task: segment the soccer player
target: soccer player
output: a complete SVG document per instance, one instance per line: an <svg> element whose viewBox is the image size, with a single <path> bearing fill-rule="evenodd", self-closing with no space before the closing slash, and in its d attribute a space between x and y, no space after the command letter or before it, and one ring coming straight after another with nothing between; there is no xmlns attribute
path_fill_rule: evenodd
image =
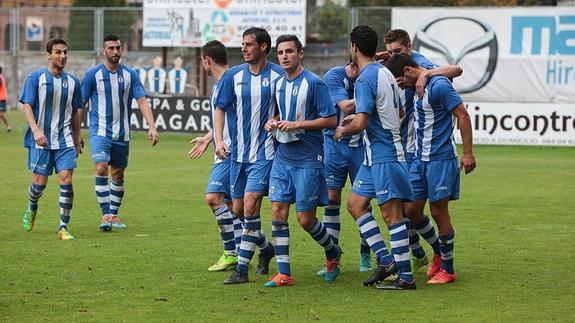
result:
<svg viewBox="0 0 575 323"><path fill-rule="evenodd" d="M423 97L414 97L417 146L415 158L410 169L410 178L415 197L415 202L406 205L408 214L422 214L427 200L429 200L431 214L438 226L441 257L441 269L434 274L428 282L430 284L443 284L451 282L456 279L453 263L454 231L450 218L448 207L449 201L459 199L460 191L460 180L459 171L464 169L467 174L475 169L476 164L472 149L472 131L470 118L461 99L447 78L438 75L429 79ZM408 54L398 54L392 56L386 64L395 76L401 79L404 87L414 87L416 81L425 70L416 63ZM453 117L457 118L463 145L463 155L458 166L455 141L453 135L454 122Z"/></svg>
<svg viewBox="0 0 575 323"><path fill-rule="evenodd" d="M364 149L362 135L358 134L352 136L348 136L337 141L333 139L335 128L329 128L324 131L324 157L325 173L328 189L329 203L324 210L323 222L335 244L339 244L339 236L341 224L340 217L340 210L342 189L345 184L348 175L352 183L362 163L365 154ZM337 66L329 70L324 77L324 81L329 91L330 96L334 100L337 113L338 125L341 125L345 116L355 113L355 104L353 90L355 80L359 74L359 69L355 63L351 62L349 64ZM359 272L366 272L371 270L371 264L370 247L360 234L360 255ZM322 276L325 272L325 266L316 275Z"/></svg>
<svg viewBox="0 0 575 323"><path fill-rule="evenodd" d="M130 134L130 118L132 99L135 98L149 127L148 134L149 139L154 146L158 141L158 135L150 106L146 99L146 94L138 75L134 70L120 63L122 51L122 45L118 36L114 34L108 34L104 39L102 52L105 57L105 62L89 69L86 73L82 83L82 94L83 104L89 103L89 126L90 146L96 170L95 183L96 196L101 209L102 219L100 230L104 232L111 231L113 227L121 229L127 227L118 216L118 212L121 205L125 190L124 185L124 173L128 163L128 158ZM113 180L108 184L109 172Z"/></svg>
<svg viewBox="0 0 575 323"><path fill-rule="evenodd" d="M54 169L58 175L60 187L60 223L58 233L58 240L70 240L74 238L68 229L74 197L72 182L73 171L77 165L77 156L82 152L83 142L80 136L81 112L82 104L81 100L80 83L78 79L64 71L68 56L67 42L59 38L52 38L45 44L48 55L48 66L36 70L29 74L25 82L20 100L23 105L24 113L29 126L24 136L24 146L28 148L28 167L32 173L32 183L28 189L29 205L23 216L23 226L26 231L31 231L34 226L38 208L38 202L47 184L48 178Z"/></svg>
<svg viewBox="0 0 575 323"><path fill-rule="evenodd" d="M208 268L208 271L224 271L237 265L237 249L241 240L241 222L236 216L231 213L230 174L230 159L221 159L214 154L214 160L205 196L205 201L215 215L224 248L223 254L215 264ZM207 74L213 76L215 82L210 97L210 105L212 113L212 121L214 118L215 110L215 106L214 102L218 92L219 84L223 74L228 70L228 60L226 48L221 42L214 40L206 43L201 47L202 63L203 67ZM190 142L195 144L188 154L193 159L198 158L203 154L213 139L212 130L202 137L195 138ZM227 122L225 122L223 137L226 145L230 146L230 138Z"/></svg>
<svg viewBox="0 0 575 323"><path fill-rule="evenodd" d="M336 129L335 139L337 139L366 130L366 158L356 177L347 204L348 211L354 218L360 227L362 235L376 253L378 260L378 267L370 279L363 284L369 285L387 278L397 267L398 279L387 284L378 285L379 288L400 290L417 288L411 271L409 255L408 228L402 214L403 200L412 201L413 195L409 181L404 149L401 143L399 112L400 107L397 83L389 70L374 60L377 44L377 34L371 27L361 25L354 28L351 33L351 42L352 60L358 64L361 73L355 83L355 93L356 115L345 125ZM384 220L390 233L391 257L387 251L376 222L368 208L371 198L376 198Z"/></svg>
<svg viewBox="0 0 575 323"><path fill-rule="evenodd" d="M6 117L5 118L5 114L7 107L7 86L6 81L3 75L2 74L2 68L0 65L0 119L4 124L6 126L7 132L11 132L12 129Z"/></svg>
<svg viewBox="0 0 575 323"><path fill-rule="evenodd" d="M259 259L256 274L268 274L270 262L274 255L273 247L268 242L261 227L260 212L263 196L268 193L270 171L274 154L274 144L272 136L264 128L267 121L273 117L275 106L273 98L274 82L283 72L280 66L266 61L271 47L271 37L265 29L253 27L243 32L242 52L246 63L230 68L219 82L220 88L216 100L215 125L216 153L222 159L231 158L230 172L231 190L233 202L233 212L238 217L244 219L243 229L236 270L223 284L239 284L248 282L248 266L254 254L256 245L260 250ZM231 144L227 145L223 139L225 116L229 119Z"/></svg>
<svg viewBox="0 0 575 323"><path fill-rule="evenodd" d="M336 111L327 87L317 75L303 68L302 63L304 52L300 40L294 35L280 35L276 41L278 60L286 73L277 80L275 86L275 97L280 115L266 123L266 130L274 133L278 144L270 176L270 199L272 203L272 234L278 269L278 274L272 277L264 286L275 287L293 285L290 267L289 249L290 237L288 220L290 205L295 203L298 222L325 251L326 259L326 271L323 276L325 281L332 282L338 276L341 251L316 215L317 205L327 205L328 201L327 186L324 174L322 129L335 127L337 123Z"/></svg>
<svg viewBox="0 0 575 323"><path fill-rule="evenodd" d="M406 152L406 159L409 169L411 165L415 152L414 110L413 103L413 98L417 90L418 95L423 96L423 92L429 78L435 76L441 75L452 79L462 74L462 69L455 65L450 65L442 67L438 66L416 51L412 49L412 43L409 35L405 30L399 29L395 29L388 32L383 39L389 56L395 53L401 53L409 55L418 63L418 65L425 68L420 75L416 83L415 88L408 88L400 91L402 99L401 135L404 148ZM437 233L430 219L425 214L412 214L405 212L410 221L410 230L409 235L410 243L410 247L412 254L411 261L413 273L427 265L429 261L424 249L420 246L419 239L419 234L429 243L433 250L434 254L430 265L427 270L427 274L430 278L440 269L441 263L440 247ZM402 88L401 80L400 78L399 83L400 88Z"/></svg>

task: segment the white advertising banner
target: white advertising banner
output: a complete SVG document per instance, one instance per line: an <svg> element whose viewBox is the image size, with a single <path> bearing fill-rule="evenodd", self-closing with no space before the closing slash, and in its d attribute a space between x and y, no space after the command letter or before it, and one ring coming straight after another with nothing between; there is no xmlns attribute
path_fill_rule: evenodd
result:
<svg viewBox="0 0 575 323"><path fill-rule="evenodd" d="M473 102L466 104L472 122L474 144L523 145L570 146L575 146L575 104L553 104L533 103L529 104L511 103L497 103L489 102L477 103ZM457 142L461 144L461 137L456 125L454 132Z"/></svg>
<svg viewBox="0 0 575 323"><path fill-rule="evenodd" d="M270 34L273 47L277 36L284 34L295 34L305 46L306 24L306 0L144 0L143 27L143 47L200 47L206 42L212 40L219 40L228 47L241 47L243 31L253 26L265 28Z"/></svg>
<svg viewBox="0 0 575 323"><path fill-rule="evenodd" d="M463 75L455 80L454 85L466 101L489 102L537 102L570 103L575 102L575 7L483 8L392 8L392 27L404 29L411 35L413 47L438 65L457 64L464 69Z"/></svg>

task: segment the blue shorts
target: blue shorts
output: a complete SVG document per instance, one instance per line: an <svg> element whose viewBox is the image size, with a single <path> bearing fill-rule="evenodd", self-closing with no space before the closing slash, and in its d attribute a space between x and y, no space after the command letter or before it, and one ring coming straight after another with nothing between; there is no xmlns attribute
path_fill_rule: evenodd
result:
<svg viewBox="0 0 575 323"><path fill-rule="evenodd" d="M77 168L77 160L75 148L71 147L55 150L39 149L30 146L28 153L28 166L29 170L36 174L43 176L50 176L54 168L56 173L65 170L71 170Z"/></svg>
<svg viewBox="0 0 575 323"><path fill-rule="evenodd" d="M222 193L226 196L224 198L225 202L231 202L230 184L230 160L225 161L213 164L205 194L212 193Z"/></svg>
<svg viewBox="0 0 575 323"><path fill-rule="evenodd" d="M442 199L448 197L452 200L457 200L460 196L460 175L457 158L451 159L441 160L426 162L417 159L413 161L410 171L410 179L416 200L423 200L428 199L431 203Z"/></svg>
<svg viewBox="0 0 575 323"><path fill-rule="evenodd" d="M6 112L6 101L4 100L0 100L0 112Z"/></svg>
<svg viewBox="0 0 575 323"><path fill-rule="evenodd" d="M101 136L90 136L90 147L94 164L105 162L112 166L120 168L126 168L128 164L129 146L129 141L114 141L107 137Z"/></svg>
<svg viewBox="0 0 575 323"><path fill-rule="evenodd" d="M376 198L379 206L391 199L400 199L406 201L414 201L413 193L411 188L406 162L386 162L375 164L368 166L362 165L353 184L352 191L354 193L367 198Z"/></svg>
<svg viewBox="0 0 575 323"><path fill-rule="evenodd" d="M271 160L261 160L254 163L243 163L235 161L231 161L230 170L230 185L231 195L233 199L243 198L245 192L262 193L267 195L269 184L269 179L272 162Z"/></svg>
<svg viewBox="0 0 575 323"><path fill-rule="evenodd" d="M342 189L345 185L347 177L348 175L352 183L353 183L358 172L364 160L365 154L364 146L356 147L349 147L347 143L334 140L333 137L328 136L324 136L324 155L325 175L328 189Z"/></svg>
<svg viewBox="0 0 575 323"><path fill-rule="evenodd" d="M270 178L270 193L269 197L271 202L296 203L296 212L303 212L312 210L318 206L323 206L328 205L328 194L323 168L301 168L289 166L277 161L273 163Z"/></svg>

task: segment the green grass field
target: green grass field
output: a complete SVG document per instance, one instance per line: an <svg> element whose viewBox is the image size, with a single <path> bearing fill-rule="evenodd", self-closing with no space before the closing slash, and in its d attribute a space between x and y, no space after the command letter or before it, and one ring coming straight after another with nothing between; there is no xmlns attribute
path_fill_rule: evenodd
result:
<svg viewBox="0 0 575 323"><path fill-rule="evenodd" d="M0 127L0 196L0 321L15 322L59 321L282 321L439 321L444 322L575 321L575 281L571 272L575 265L575 246L572 236L575 222L575 148L475 146L478 167L473 174L462 176L462 199L450 205L456 231L455 263L459 280L447 286L427 286L424 271L417 273L418 291L385 292L361 286L366 275L358 272L358 230L350 216L342 214L342 273L334 283L328 284L314 275L324 261L323 252L297 224L295 216L290 217L292 271L297 285L290 288L269 289L262 287L266 279L250 272L251 284L225 287L222 282L230 273L208 273L207 269L220 255L222 249L214 217L203 201L203 194L212 161L211 153L194 162L186 157L192 135L161 134L159 146L151 148L142 133L134 134L131 145L130 164L126 174L126 194L121 211L127 230L102 233L98 230L100 215L93 188L93 168L89 153L84 154L74 175L75 200L70 229L77 239L70 241L57 241L56 230L59 222L57 177L52 177L41 201L36 226L32 232L25 232L21 225L21 215L26 206L30 176L26 166L26 151L22 146L24 122L18 112L8 114L15 130L10 134ZM271 236L270 203L266 198L262 212L264 230Z"/></svg>

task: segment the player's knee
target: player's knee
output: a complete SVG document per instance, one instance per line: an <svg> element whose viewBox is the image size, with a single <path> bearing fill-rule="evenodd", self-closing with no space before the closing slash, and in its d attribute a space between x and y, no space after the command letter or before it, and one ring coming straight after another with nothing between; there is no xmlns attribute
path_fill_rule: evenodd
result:
<svg viewBox="0 0 575 323"><path fill-rule="evenodd" d="M219 196L219 194L206 194L205 197L205 201L211 209L213 209L224 205L224 201L223 197Z"/></svg>
<svg viewBox="0 0 575 323"><path fill-rule="evenodd" d="M298 216L298 221L301 227L305 229L307 231L311 230L315 224L317 220L315 217L302 216Z"/></svg>
<svg viewBox="0 0 575 323"><path fill-rule="evenodd" d="M361 216L367 212L367 210L364 206L354 203L348 202L346 207L349 214L350 213L354 219L356 219Z"/></svg>
<svg viewBox="0 0 575 323"><path fill-rule="evenodd" d="M106 163L98 163L100 164L96 164L96 174L99 176L108 176L108 167Z"/></svg>

